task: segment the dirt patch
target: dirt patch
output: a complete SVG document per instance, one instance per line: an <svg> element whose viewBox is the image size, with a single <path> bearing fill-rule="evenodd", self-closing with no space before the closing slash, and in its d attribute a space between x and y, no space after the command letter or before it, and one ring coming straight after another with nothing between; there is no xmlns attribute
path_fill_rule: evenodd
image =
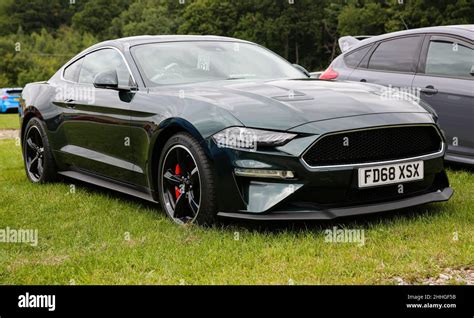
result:
<svg viewBox="0 0 474 318"><path fill-rule="evenodd" d="M423 280L422 283L424 285L442 285L455 283L462 284L470 285L474 285L474 267L467 268L455 269L447 268L441 273L436 277L431 277Z"/></svg>
<svg viewBox="0 0 474 318"><path fill-rule="evenodd" d="M400 277L394 277L393 280L399 285L413 285L411 284L420 285L448 285L455 284L470 285L474 285L474 267L466 267L457 269L447 268L442 271L438 276L434 277L429 277L418 280L414 282L409 282Z"/></svg>
<svg viewBox="0 0 474 318"><path fill-rule="evenodd" d="M53 256L55 255L48 255L44 258L36 260L22 259L14 261L13 263L8 266L9 271L13 271L17 270L22 267L30 265L34 265L55 266L61 265L65 262L71 258L67 255Z"/></svg>
<svg viewBox="0 0 474 318"><path fill-rule="evenodd" d="M19 130L17 129L8 129L4 130L0 130L0 139L14 139L18 137L19 137Z"/></svg>

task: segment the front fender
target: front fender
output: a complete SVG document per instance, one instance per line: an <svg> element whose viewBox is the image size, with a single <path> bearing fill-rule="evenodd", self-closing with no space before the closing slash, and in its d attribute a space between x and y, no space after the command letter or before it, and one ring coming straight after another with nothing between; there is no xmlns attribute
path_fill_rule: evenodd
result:
<svg viewBox="0 0 474 318"><path fill-rule="evenodd" d="M149 178L149 184L152 190L153 196L157 199L156 194L157 190L156 176L158 172L158 163L163 148L169 138L179 132L185 132L189 134L201 144L204 145L204 150L207 156L212 159L212 157L207 146L205 146L205 140L197 128L188 121L182 118L175 117L163 120L152 133L150 137L150 145L148 154L147 167L146 166Z"/></svg>

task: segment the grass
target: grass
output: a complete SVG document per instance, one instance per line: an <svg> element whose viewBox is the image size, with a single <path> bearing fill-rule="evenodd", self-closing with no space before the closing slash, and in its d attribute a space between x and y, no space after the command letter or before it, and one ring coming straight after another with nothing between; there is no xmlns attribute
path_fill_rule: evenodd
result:
<svg viewBox="0 0 474 318"><path fill-rule="evenodd" d="M246 223L233 223L214 228L202 228L195 226L179 227L168 221L156 206L106 190L76 183L76 193L70 193L70 182L42 185L28 183L23 168L20 151L13 140L0 140L0 227L38 229L39 241L37 247L15 243L0 243L0 284L273 284L286 284L291 281L297 284L394 284L394 277L401 277L408 282L419 283L421 279L439 274L446 267L455 268L474 265L474 173L460 170L450 170L449 175L456 194L448 203L434 204L400 212L333 223L283 226L270 225L262 228ZM324 229L334 226L364 229L366 242L363 246L350 243L325 243ZM458 233L459 240L453 240L454 231Z"/></svg>
<svg viewBox="0 0 474 318"><path fill-rule="evenodd" d="M6 113L8 114L0 114L0 129L19 129L19 115L15 113L16 114L12 114Z"/></svg>

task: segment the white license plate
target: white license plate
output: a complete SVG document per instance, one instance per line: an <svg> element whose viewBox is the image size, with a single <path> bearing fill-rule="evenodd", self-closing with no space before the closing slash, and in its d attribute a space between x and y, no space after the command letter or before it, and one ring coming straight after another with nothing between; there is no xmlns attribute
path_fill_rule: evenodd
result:
<svg viewBox="0 0 474 318"><path fill-rule="evenodd" d="M416 162L411 162L396 164L376 166L358 169L358 184L359 188L406 182L417 180L422 180L424 177L424 161L414 161Z"/></svg>

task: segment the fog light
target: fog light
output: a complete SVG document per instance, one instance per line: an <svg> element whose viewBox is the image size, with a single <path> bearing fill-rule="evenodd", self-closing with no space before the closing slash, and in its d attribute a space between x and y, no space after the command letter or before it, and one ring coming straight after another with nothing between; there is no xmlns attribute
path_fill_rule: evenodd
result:
<svg viewBox="0 0 474 318"><path fill-rule="evenodd" d="M278 170L255 169L235 168L235 173L237 176L246 177L269 178L286 179L290 179L294 178L294 174L292 171Z"/></svg>

